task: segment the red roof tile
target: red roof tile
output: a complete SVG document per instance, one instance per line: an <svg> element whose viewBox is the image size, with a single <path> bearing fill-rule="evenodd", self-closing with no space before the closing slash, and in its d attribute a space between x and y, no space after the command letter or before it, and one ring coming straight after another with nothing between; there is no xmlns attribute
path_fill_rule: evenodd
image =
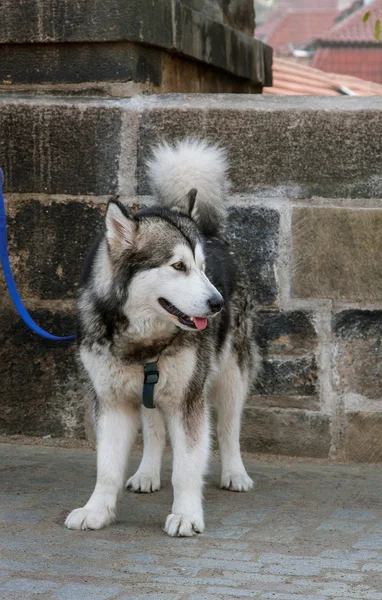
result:
<svg viewBox="0 0 382 600"><path fill-rule="evenodd" d="M269 24L273 26L273 31L268 25L268 34L263 34L261 26L256 32L256 37L266 38L266 42L274 48L276 55L287 54L291 54L293 49L315 38L320 34L331 26L334 22L337 12L323 12L292 12L284 14L282 18Z"/></svg>
<svg viewBox="0 0 382 600"><path fill-rule="evenodd" d="M280 0L276 7L272 10L268 17L266 22L256 28L255 37L263 40L273 47L276 55L291 54L292 49L300 46L305 43L310 41L330 28L334 23L336 18L340 12L338 8L340 4L339 0ZM351 4L352 0L348 0L347 4L342 1L342 6L346 6Z"/></svg>
<svg viewBox="0 0 382 600"><path fill-rule="evenodd" d="M273 65L273 86L268 88L263 88L263 94L280 95L310 95L333 96L343 95L346 93L362 96L378 95L382 96L382 85L380 85L345 75L326 73L317 69L283 59L275 58Z"/></svg>
<svg viewBox="0 0 382 600"><path fill-rule="evenodd" d="M315 37L321 42L340 43L371 43L378 44L374 38L374 33L375 21L382 18L382 0L375 0L374 2L361 8L336 26L321 34ZM369 19L364 24L363 17L369 10L371 14ZM381 42L378 43L382 46Z"/></svg>
<svg viewBox="0 0 382 600"><path fill-rule="evenodd" d="M312 62L313 67L326 72L335 72L353 76L378 83L382 83L382 44L376 44L371 46L357 46L353 47L345 46L318 47L315 53Z"/></svg>

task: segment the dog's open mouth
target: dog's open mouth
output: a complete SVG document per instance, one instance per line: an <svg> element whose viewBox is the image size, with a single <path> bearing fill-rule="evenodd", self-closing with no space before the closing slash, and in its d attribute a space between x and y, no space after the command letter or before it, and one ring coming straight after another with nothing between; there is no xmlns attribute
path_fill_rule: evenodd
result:
<svg viewBox="0 0 382 600"><path fill-rule="evenodd" d="M190 317L182 312L172 304L163 298L159 298L158 301L163 308L170 314L174 316L178 319L180 323L192 329L202 330L206 328L208 323L207 318L195 317Z"/></svg>

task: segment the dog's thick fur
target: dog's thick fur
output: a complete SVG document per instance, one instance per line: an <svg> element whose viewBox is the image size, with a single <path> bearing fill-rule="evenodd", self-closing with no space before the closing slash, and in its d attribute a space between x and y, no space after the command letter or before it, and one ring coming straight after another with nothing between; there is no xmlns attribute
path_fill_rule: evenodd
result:
<svg viewBox="0 0 382 600"><path fill-rule="evenodd" d="M160 205L133 213L117 202L109 202L106 217L106 230L95 242L89 254L79 292L80 356L94 391L94 412L97 436L97 482L93 493L86 505L71 512L65 521L69 529L98 529L111 523L116 517L117 499L123 487L127 461L142 415L144 442L144 454L138 470L127 482L127 486L138 492L150 492L160 489L160 472L167 425L173 448L173 477L174 502L164 528L169 535L189 536L204 530L202 490L209 452L209 404L216 405L218 414L218 435L222 464L221 487L236 491L248 491L253 484L244 467L241 457L239 439L242 408L258 365L257 351L252 339L252 308L248 290L225 237L227 222L224 202L228 187L226 156L223 150L206 142L187 140L171 146L165 144L157 147L147 165L149 178ZM143 364L158 360L159 380L155 387L155 410L142 408Z"/></svg>

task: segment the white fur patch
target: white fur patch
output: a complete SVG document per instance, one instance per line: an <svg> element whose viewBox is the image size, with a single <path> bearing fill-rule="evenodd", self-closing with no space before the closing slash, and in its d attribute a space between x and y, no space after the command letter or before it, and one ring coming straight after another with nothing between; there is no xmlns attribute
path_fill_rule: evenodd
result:
<svg viewBox="0 0 382 600"><path fill-rule="evenodd" d="M192 188L197 190L196 202L194 210L197 216L198 206L205 205L213 206L221 218L225 218L225 208L222 201L228 193L229 183L227 176L228 165L225 151L217 145L210 144L205 141L192 139L186 139L172 146L166 143L159 145L153 150L151 159L147 160L148 175L152 189L162 203L169 208L177 207L184 212L188 213L188 194Z"/></svg>

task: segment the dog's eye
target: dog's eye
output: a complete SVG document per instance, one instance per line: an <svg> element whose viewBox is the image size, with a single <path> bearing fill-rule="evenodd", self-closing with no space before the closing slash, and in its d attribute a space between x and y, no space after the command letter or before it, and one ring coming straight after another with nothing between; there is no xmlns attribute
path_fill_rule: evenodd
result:
<svg viewBox="0 0 382 600"><path fill-rule="evenodd" d="M179 271L184 271L187 269L182 261L178 261L172 265L173 268Z"/></svg>

